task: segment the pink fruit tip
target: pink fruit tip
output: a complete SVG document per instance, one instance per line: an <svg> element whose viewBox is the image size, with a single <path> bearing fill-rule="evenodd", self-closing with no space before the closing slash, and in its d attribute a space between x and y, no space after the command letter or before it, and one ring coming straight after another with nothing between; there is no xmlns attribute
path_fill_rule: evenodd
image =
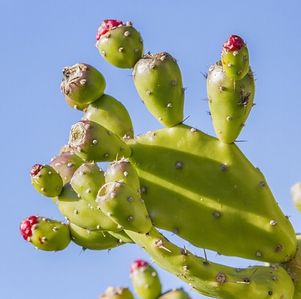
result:
<svg viewBox="0 0 301 299"><path fill-rule="evenodd" d="M240 50L244 45L245 47L245 43L244 41L240 36L236 35L231 35L227 41L225 42L223 46L224 48L225 49L229 51L236 51Z"/></svg>
<svg viewBox="0 0 301 299"><path fill-rule="evenodd" d="M32 236L32 226L38 222L38 216L29 216L21 222L20 226L20 230L21 234L25 240Z"/></svg>
<svg viewBox="0 0 301 299"><path fill-rule="evenodd" d="M147 267L149 264L145 261L141 259L137 260L135 260L131 265L131 269L130 271L131 273L138 269L145 267Z"/></svg>
<svg viewBox="0 0 301 299"><path fill-rule="evenodd" d="M124 25L125 24L121 21L112 19L105 19L100 26L97 31L96 38L96 40L98 40L104 35L111 29L120 25Z"/></svg>
<svg viewBox="0 0 301 299"><path fill-rule="evenodd" d="M32 166L30 173L31 176L36 176L40 171L43 167L44 166L40 164L36 164Z"/></svg>

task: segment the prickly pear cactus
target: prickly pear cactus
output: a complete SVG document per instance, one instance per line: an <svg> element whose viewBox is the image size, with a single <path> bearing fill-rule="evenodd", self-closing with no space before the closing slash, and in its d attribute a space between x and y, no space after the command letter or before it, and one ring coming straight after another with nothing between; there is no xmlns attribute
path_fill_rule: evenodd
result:
<svg viewBox="0 0 301 299"><path fill-rule="evenodd" d="M103 75L95 68L87 64L78 64L64 69L61 88L68 105L83 111L82 119L72 126L68 142L48 164L35 164L31 172L32 184L41 194L52 198L54 202L67 221L63 223L35 216L27 217L20 226L23 237L39 249L56 251L64 249L71 241L86 249L98 250L111 249L122 244L135 243L143 248L158 265L187 282L192 288L206 296L224 299L293 299L300 299L299 240L290 222L278 205L263 174L248 160L235 143L252 107L255 94L255 81L250 67L247 45L240 36L232 35L223 46L221 60L210 67L207 80L209 106L217 138L209 135L184 123L184 92L180 65L172 55L163 51L158 54L144 53L141 35L130 22L125 23L117 20L104 20L97 33L97 47L102 57L114 66L132 69L133 82L147 109L165 127L139 136L135 137L131 118L125 106L112 96L105 94L105 81ZM143 299L190 298L180 289L161 294L161 285L155 270L147 262L135 261L131 275L135 291ZM221 265L197 256L169 241L158 229L170 231L202 249L210 249L224 255L240 257L267 263L242 269ZM128 289L110 288L100 298L132 299L133 295ZM300 185L291 189L296 205L300 207ZM98 167L98 162L112 162L104 172Z"/></svg>

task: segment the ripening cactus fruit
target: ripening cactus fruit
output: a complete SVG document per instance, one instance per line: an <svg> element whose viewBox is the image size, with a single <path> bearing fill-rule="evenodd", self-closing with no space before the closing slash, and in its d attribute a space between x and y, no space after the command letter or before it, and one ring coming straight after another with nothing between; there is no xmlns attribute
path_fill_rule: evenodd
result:
<svg viewBox="0 0 301 299"><path fill-rule="evenodd" d="M146 208L144 202L141 197L140 193L133 189L125 183L121 182L107 182L99 191L97 197L98 204L102 212L113 220L121 227L124 229L131 230L143 233L147 233L151 229L152 225Z"/></svg>
<svg viewBox="0 0 301 299"><path fill-rule="evenodd" d="M130 275L133 286L135 291L141 299L157 299L161 293L161 283L157 271L144 260L137 260L132 263L131 268Z"/></svg>
<svg viewBox="0 0 301 299"><path fill-rule="evenodd" d="M96 37L96 46L99 52L104 59L108 62L117 67L122 68L133 68L136 62L142 57L143 53L143 41L141 36L139 32L133 27L131 22L123 23L122 21L109 19L111 20L104 20L97 32Z"/></svg>
<svg viewBox="0 0 301 299"><path fill-rule="evenodd" d="M120 287L108 287L105 291L99 298L100 299L134 299L134 297L130 290L128 288Z"/></svg>
<svg viewBox="0 0 301 299"><path fill-rule="evenodd" d="M74 189L78 196L86 200L95 201L96 197L98 191L105 182L104 172L101 170L95 162L86 162L79 167L74 174L71 179L70 183L73 189Z"/></svg>
<svg viewBox="0 0 301 299"><path fill-rule="evenodd" d="M110 164L105 173L105 179L106 183L113 182L121 182L125 183L134 190L135 190L140 193L140 184L138 175L136 170L134 166L130 163L129 159L124 158L117 161L114 161Z"/></svg>
<svg viewBox="0 0 301 299"><path fill-rule="evenodd" d="M63 187L63 181L59 174L56 172L54 168L48 165L35 164L31 169L30 173L31 177L31 180L32 184L37 191L43 195L49 197L54 197L59 195L60 194Z"/></svg>
<svg viewBox="0 0 301 299"><path fill-rule="evenodd" d="M248 74L249 70L249 56L247 47L243 39L239 36L235 35L231 35L227 41L224 44L222 51L221 60L223 68L227 76L233 80L240 80L244 78Z"/></svg>
<svg viewBox="0 0 301 299"><path fill-rule="evenodd" d="M226 73L223 67L219 62L210 67L207 79L207 91L209 102L209 106L214 128L217 135L220 140L225 143L231 143L235 141L244 125L253 105L253 103L255 92L255 86L254 77L251 71L242 79L238 81L233 81Z"/></svg>
<svg viewBox="0 0 301 299"><path fill-rule="evenodd" d="M63 147L60 153L52 158L50 162L50 166L52 167L58 172L62 179L64 185L70 181L76 169L84 162L68 145Z"/></svg>
<svg viewBox="0 0 301 299"><path fill-rule="evenodd" d="M21 222L20 227L20 231L23 238L29 242L34 246L39 249L47 251L57 251L62 250L66 248L70 242L70 233L68 225L61 222L42 217L36 216L29 216Z"/></svg>
<svg viewBox="0 0 301 299"><path fill-rule="evenodd" d="M69 140L68 144L73 148L77 155L86 161L95 161L99 162L104 161L112 161L118 157L126 157L130 155L130 150L126 143L125 143L116 135L102 126L95 122L87 120L81 120L72 126L70 131Z"/></svg>
<svg viewBox="0 0 301 299"><path fill-rule="evenodd" d="M183 121L184 92L181 73L180 69L175 59L169 54L165 52L155 54L145 54L136 64L133 71L133 78L136 89L143 102L154 117L163 125L169 127L177 125Z"/></svg>
<svg viewBox="0 0 301 299"><path fill-rule="evenodd" d="M106 84L105 80L103 76L98 70L91 66L87 64L80 63L63 69L63 79L61 85L61 89L64 95L68 98L67 103L74 106L79 105L78 107L82 109L84 108L86 104L93 102L103 95Z"/></svg>
<svg viewBox="0 0 301 299"><path fill-rule="evenodd" d="M83 119L93 121L104 127L118 136L124 139L133 138L133 127L131 119L129 114L127 110L122 103L113 97L108 95L104 95L96 101L87 106L84 114Z"/></svg>
<svg viewBox="0 0 301 299"><path fill-rule="evenodd" d="M180 288L176 289L170 290L161 295L158 299L191 299L191 298L187 292L182 288Z"/></svg>

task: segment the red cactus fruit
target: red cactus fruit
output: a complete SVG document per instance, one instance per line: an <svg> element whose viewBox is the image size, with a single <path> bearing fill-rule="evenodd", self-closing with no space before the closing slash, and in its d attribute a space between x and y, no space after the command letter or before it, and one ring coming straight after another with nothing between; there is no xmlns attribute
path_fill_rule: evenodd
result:
<svg viewBox="0 0 301 299"><path fill-rule="evenodd" d="M20 230L21 234L25 240L32 236L32 229L33 225L34 225L39 222L38 221L39 217L32 215L34 216L30 216L23 220L20 225Z"/></svg>
<svg viewBox="0 0 301 299"><path fill-rule="evenodd" d="M119 25L123 25L125 24L121 21L112 19L105 19L100 26L97 31L96 38L96 40L98 40L104 35L111 29L114 27L118 27Z"/></svg>
<svg viewBox="0 0 301 299"><path fill-rule="evenodd" d="M231 35L227 41L225 42L223 46L224 48L225 49L229 51L236 51L240 50L244 45L245 47L245 43L244 41L240 36L236 35Z"/></svg>

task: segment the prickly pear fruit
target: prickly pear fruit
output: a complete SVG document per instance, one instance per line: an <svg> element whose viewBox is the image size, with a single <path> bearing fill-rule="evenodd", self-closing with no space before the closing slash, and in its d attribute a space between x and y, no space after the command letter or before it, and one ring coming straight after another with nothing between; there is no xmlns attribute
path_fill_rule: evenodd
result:
<svg viewBox="0 0 301 299"><path fill-rule="evenodd" d="M98 207L95 199L91 200L86 199L79 197L77 193L73 189L70 184L66 184L63 188L61 194L57 197L56 202L58 208L63 215L71 222L78 226L91 230L102 230L119 231L122 230L118 228L116 223L104 214Z"/></svg>
<svg viewBox="0 0 301 299"><path fill-rule="evenodd" d="M65 146L58 155L52 158L50 162L50 166L51 166L58 172L62 179L64 185L69 182L77 168L84 162L70 147L66 146Z"/></svg>
<svg viewBox="0 0 301 299"><path fill-rule="evenodd" d="M98 70L91 66L87 64L80 63L63 69L63 74L64 76L61 85L61 89L64 95L72 101L81 107L86 104L92 103L93 102L103 95L106 84L105 80L103 76Z"/></svg>
<svg viewBox="0 0 301 299"><path fill-rule="evenodd" d="M169 54L165 52L155 54L147 54L143 56L143 58L138 61L133 71L133 77L137 92L148 109L157 120L162 124L168 127L173 126L183 121L184 90L182 84L181 72L175 59Z"/></svg>
<svg viewBox="0 0 301 299"><path fill-rule="evenodd" d="M90 104L80 104L74 101L70 98L67 96L65 96L65 100L68 105L72 108L82 111L84 111L87 107Z"/></svg>
<svg viewBox="0 0 301 299"><path fill-rule="evenodd" d="M251 71L242 79L235 82L227 76L219 62L210 67L207 80L207 90L209 102L209 106L213 123L214 129L219 139L225 143L231 143L235 141L244 125L247 118L253 105L253 101L255 92L255 84L253 75Z"/></svg>
<svg viewBox="0 0 301 299"><path fill-rule="evenodd" d="M68 245L70 241L70 234L68 225L58 221L49 219L43 217L35 216L30 216L23 220L20 225L20 231L24 239L28 241L37 248L42 250L49 251L57 251L65 249Z"/></svg>
<svg viewBox="0 0 301 299"><path fill-rule="evenodd" d="M97 48L102 57L108 62L117 67L122 68L133 68L136 62L142 57L143 53L143 41L139 32L134 28L130 22L125 24L121 21L115 20L104 20L97 32L96 39L97 40L96 45Z"/></svg>
<svg viewBox="0 0 301 299"><path fill-rule="evenodd" d="M286 271L279 266L273 266L269 267L261 266L255 266L242 269L233 268L208 261L208 260L194 255L185 248L181 248L172 243L168 240L153 227L151 231L147 234L141 234L131 231L126 231L136 244L142 247L160 267L176 275L181 279L186 282L194 289L206 296L223 299L235 299L239 298L248 299L264 299L268 298L279 299L292 299L294 292L294 286L290 277Z"/></svg>
<svg viewBox="0 0 301 299"><path fill-rule="evenodd" d="M101 230L94 231L83 228L80 227L72 223L69 224L69 225L71 236L72 241L78 245L83 247L84 249L99 250L109 249L114 248L120 245L124 244L125 243L121 242L106 231L99 231Z"/></svg>
<svg viewBox="0 0 301 299"><path fill-rule="evenodd" d="M177 288L179 289L174 289L166 292L159 297L158 299L191 299L191 298L187 292L182 288Z"/></svg>
<svg viewBox="0 0 301 299"><path fill-rule="evenodd" d="M291 278L294 283L295 289L294 295L293 299L300 299L301 297L301 235L297 235L297 243L298 243L296 255L295 254L294 258L287 263L283 264L282 265L286 271L287 271Z"/></svg>
<svg viewBox="0 0 301 299"><path fill-rule="evenodd" d="M122 103L117 100L113 97L108 95L104 95L96 101L90 104L85 111L83 118L88 120L93 121L104 127L118 136L126 139L133 138L133 127L131 119L128 112Z"/></svg>
<svg viewBox="0 0 301 299"><path fill-rule="evenodd" d="M96 196L98 191L105 182L104 173L97 165L96 163L92 162L88 162L81 165L76 171L71 179L70 183L72 187L80 197L86 200L93 201L95 202Z"/></svg>
<svg viewBox="0 0 301 299"><path fill-rule="evenodd" d="M131 272L130 276L135 291L141 299L157 299L161 293L161 283L157 271L144 260L137 260L132 263L131 268Z"/></svg>
<svg viewBox="0 0 301 299"><path fill-rule="evenodd" d="M110 287L106 289L106 291L98 298L101 299L134 299L134 297L130 290L128 288L118 287Z"/></svg>
<svg viewBox="0 0 301 299"><path fill-rule="evenodd" d="M236 35L231 35L227 41L224 44L221 57L222 66L227 76L233 80L240 80L244 78L248 74L249 70L249 56L247 47L245 43L241 37Z"/></svg>
<svg viewBox="0 0 301 299"><path fill-rule="evenodd" d="M137 172L134 166L130 163L128 159L123 158L117 161L112 162L105 172L105 177L106 183L111 182L117 181L126 183L126 184L134 190L140 191L140 184Z"/></svg>
<svg viewBox="0 0 301 299"><path fill-rule="evenodd" d="M140 193L130 187L126 184L122 182L109 182L104 185L99 191L97 198L98 204L102 211L112 219L124 229L133 230L138 232L147 233L151 229L152 225L147 211L144 202L141 198Z"/></svg>
<svg viewBox="0 0 301 299"><path fill-rule="evenodd" d="M82 120L73 125L70 132L69 139L69 145L75 150L77 155L86 161L112 161L118 157L126 157L130 155L130 150L128 146L116 135L102 126L92 121L86 120Z"/></svg>
<svg viewBox="0 0 301 299"><path fill-rule="evenodd" d="M293 202L296 208L300 211L301 211L301 182L294 184L291 188L291 197L292 195Z"/></svg>
<svg viewBox="0 0 301 299"><path fill-rule="evenodd" d="M198 247L212 249L222 254L272 262L283 262L292 258L296 250L296 241L294 229L279 207L262 173L251 164L235 144L226 144L193 128L181 124L172 128L167 128L141 135L130 143L133 152L129 159L138 172L143 197L154 226L171 231Z"/></svg>
<svg viewBox="0 0 301 299"><path fill-rule="evenodd" d="M30 173L31 177L31 181L35 189L40 193L45 196L50 197L54 197L60 194L63 187L63 181L59 174L56 172L54 168L48 165L35 164L31 169Z"/></svg>

